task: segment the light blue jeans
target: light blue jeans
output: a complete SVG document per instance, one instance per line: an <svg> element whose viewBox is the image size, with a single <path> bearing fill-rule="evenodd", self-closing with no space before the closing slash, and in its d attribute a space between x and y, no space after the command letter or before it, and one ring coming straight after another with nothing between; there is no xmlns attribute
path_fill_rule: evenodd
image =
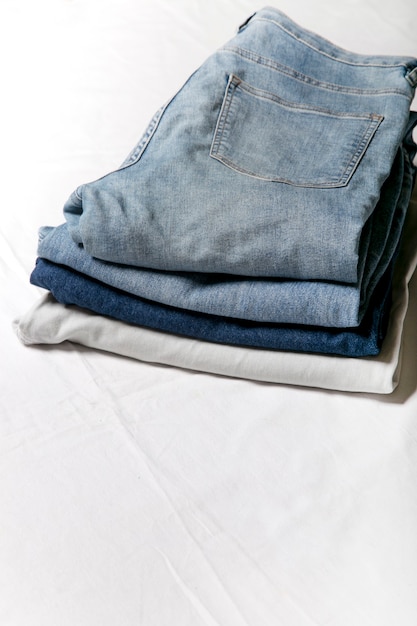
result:
<svg viewBox="0 0 417 626"><path fill-rule="evenodd" d="M263 322L311 325L342 328L358 326L362 320L374 291L392 259L400 238L412 187L413 170L406 150L400 147L392 172L384 185L381 199L366 226L367 238L363 237L362 244L367 246L360 280L354 285L323 281L302 281L268 278L245 277L222 274L171 272L143 268L108 262L91 257L82 246L74 242L65 223L55 228L45 227L40 229L38 251L39 257L75 270L125 292L160 303L202 313Z"/></svg>
<svg viewBox="0 0 417 626"><path fill-rule="evenodd" d="M361 55L344 50L295 24L278 10L267 7L259 11L240 28L236 36L213 55L192 75L180 91L156 114L136 147L118 170L77 188L63 209L73 241L82 244L89 255L105 260L161 270L216 273L301 280L326 280L357 285L364 265L366 225L377 207L383 185L391 171L408 122L410 104L417 81L417 60L412 58Z"/></svg>

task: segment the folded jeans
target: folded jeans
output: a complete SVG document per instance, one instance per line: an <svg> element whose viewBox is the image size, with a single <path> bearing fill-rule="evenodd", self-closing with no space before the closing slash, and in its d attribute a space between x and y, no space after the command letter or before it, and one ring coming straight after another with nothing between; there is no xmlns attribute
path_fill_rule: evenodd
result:
<svg viewBox="0 0 417 626"><path fill-rule="evenodd" d="M354 357L375 355L379 353L386 329L391 298L391 267L386 273L376 291L374 300L367 315L360 327L353 329L328 329L320 327L279 325L227 318L188 311L153 302L115 289L68 268L39 258L31 276L31 283L50 291L58 302L65 304L74 305L129 323L211 342L279 350L332 354Z"/></svg>
<svg viewBox="0 0 417 626"><path fill-rule="evenodd" d="M398 385L401 367L402 338L404 322L408 306L408 284L417 266L417 199L413 199L407 213L404 234L395 267L393 279L393 298L387 333L380 353L375 357L354 358L243 347L212 343L180 336L126 323L73 306L59 304L50 293L44 295L27 312L14 322L14 330L24 345L53 344L69 341L96 349L148 362L174 366L192 370L258 381L298 385L343 391L385 394L391 393Z"/></svg>
<svg viewBox="0 0 417 626"><path fill-rule="evenodd" d="M400 146L391 174L383 187L380 202L366 225L367 240L362 239L364 263L361 278L355 286L325 281L303 281L246 277L221 274L169 272L107 262L91 257L82 245L76 244L70 236L67 225L41 228L37 256L67 266L111 286L146 299L183 309L227 317L263 322L343 328L360 326L376 286L389 265L400 238L413 183L413 169L406 150Z"/></svg>
<svg viewBox="0 0 417 626"><path fill-rule="evenodd" d="M78 188L67 201L64 212L73 241L82 244L89 255L108 261L170 271L222 273L247 276L357 283L363 262L360 249L361 235L379 200L381 189L388 177L407 126L410 104L415 90L417 60L410 58L362 55L344 50L299 26L276 9L266 8L255 14L224 47L217 51L196 71L168 104L158 111L136 147L119 169Z"/></svg>

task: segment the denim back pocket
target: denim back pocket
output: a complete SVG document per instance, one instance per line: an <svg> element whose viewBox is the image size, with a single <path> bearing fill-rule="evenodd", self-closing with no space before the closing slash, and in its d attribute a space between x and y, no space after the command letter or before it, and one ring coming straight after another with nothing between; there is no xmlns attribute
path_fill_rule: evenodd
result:
<svg viewBox="0 0 417 626"><path fill-rule="evenodd" d="M347 185L384 116L372 113L336 112L323 108L286 101L277 95L251 86L232 74L228 82L209 155L238 172L267 181L280 182L303 187L335 188Z"/></svg>

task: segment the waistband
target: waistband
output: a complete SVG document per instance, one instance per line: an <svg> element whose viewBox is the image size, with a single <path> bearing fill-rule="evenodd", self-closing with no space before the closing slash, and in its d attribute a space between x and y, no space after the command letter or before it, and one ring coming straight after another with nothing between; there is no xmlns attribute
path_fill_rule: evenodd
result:
<svg viewBox="0 0 417 626"><path fill-rule="evenodd" d="M404 68L404 77L411 87L415 88L417 84L417 58L405 56L379 55L369 55L349 51L334 44L325 38L299 25L279 10L273 7L266 7L251 15L239 28L239 32L254 22L259 21L269 22L291 37L297 42L324 56L328 59L356 67L391 68L399 67Z"/></svg>

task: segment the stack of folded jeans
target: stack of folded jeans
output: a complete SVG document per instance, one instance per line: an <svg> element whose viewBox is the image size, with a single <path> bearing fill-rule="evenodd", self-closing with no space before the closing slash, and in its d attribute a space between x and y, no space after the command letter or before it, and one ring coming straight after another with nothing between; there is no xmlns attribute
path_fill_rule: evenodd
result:
<svg viewBox="0 0 417 626"><path fill-rule="evenodd" d="M417 116L409 111L417 82L417 59L387 56L369 56L348 52L297 25L276 9L264 8L249 18L239 29L236 36L211 56L151 121L141 140L118 170L77 188L64 206L65 223L56 228L41 228L37 262L30 281L50 291L59 303L80 307L128 324L213 343L296 353L365 357L379 354L388 327L394 270L404 235L404 225L414 183L416 147L411 135Z"/></svg>

